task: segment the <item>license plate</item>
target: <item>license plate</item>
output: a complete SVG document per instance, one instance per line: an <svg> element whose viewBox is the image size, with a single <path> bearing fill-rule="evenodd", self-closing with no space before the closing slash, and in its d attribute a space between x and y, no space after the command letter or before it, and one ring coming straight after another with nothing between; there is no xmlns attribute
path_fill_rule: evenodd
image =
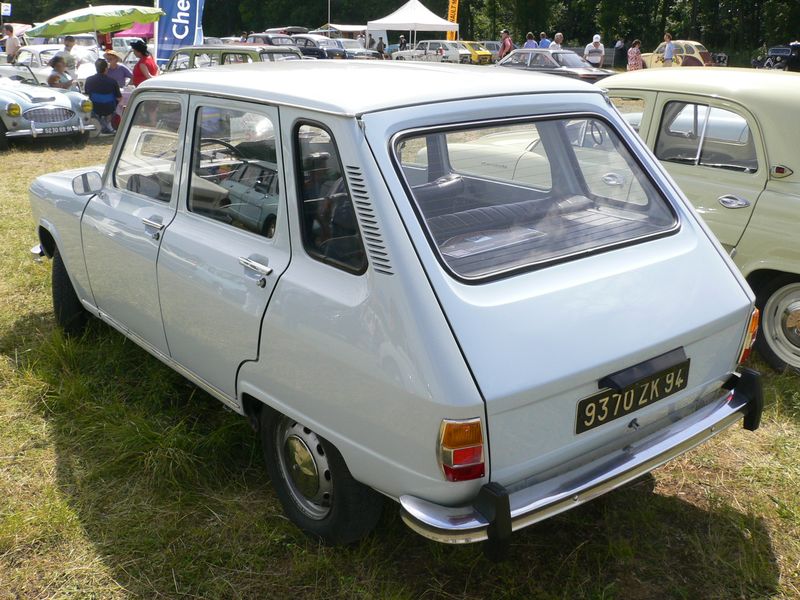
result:
<svg viewBox="0 0 800 600"><path fill-rule="evenodd" d="M678 392L686 387L688 378L690 359L642 379L620 390L606 389L578 402L575 433L579 434L632 413Z"/></svg>
<svg viewBox="0 0 800 600"><path fill-rule="evenodd" d="M42 133L46 134L69 133L73 131L73 128L68 126L58 127L44 128Z"/></svg>

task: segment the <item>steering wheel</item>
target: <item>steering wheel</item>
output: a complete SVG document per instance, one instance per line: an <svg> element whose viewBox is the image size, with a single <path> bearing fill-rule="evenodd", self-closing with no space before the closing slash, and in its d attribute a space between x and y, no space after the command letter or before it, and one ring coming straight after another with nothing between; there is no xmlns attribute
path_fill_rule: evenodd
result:
<svg viewBox="0 0 800 600"><path fill-rule="evenodd" d="M590 126L590 134L596 146L602 146L604 142L604 134L602 130L596 120L592 120Z"/></svg>
<svg viewBox="0 0 800 600"><path fill-rule="evenodd" d="M212 143L217 144L222 146L231 152L235 157L240 158L245 158L244 154L236 147L224 140L217 138L201 138L200 142L201 146L207 143Z"/></svg>

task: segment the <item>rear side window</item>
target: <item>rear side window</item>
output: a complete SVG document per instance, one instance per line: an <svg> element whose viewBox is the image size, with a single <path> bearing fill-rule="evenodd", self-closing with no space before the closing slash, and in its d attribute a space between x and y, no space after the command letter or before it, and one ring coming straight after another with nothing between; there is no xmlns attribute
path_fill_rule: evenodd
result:
<svg viewBox="0 0 800 600"><path fill-rule="evenodd" d="M251 57L249 55L241 53L224 53L223 56L222 64L236 64L249 63L253 62Z"/></svg>
<svg viewBox="0 0 800 600"><path fill-rule="evenodd" d="M473 280L577 257L669 232L677 227L677 219L668 204L640 168L614 130L601 119L588 117L519 122L483 127L462 127L443 131L413 132L397 138L394 155L428 236L444 264L459 278Z"/></svg>
<svg viewBox="0 0 800 600"><path fill-rule="evenodd" d="M331 135L325 128L312 124L301 124L295 131L295 144L299 195L302 238L305 249L311 257L330 265L357 274L363 273L368 265L354 206L346 182L337 148Z"/></svg>
<svg viewBox="0 0 800 600"><path fill-rule="evenodd" d="M685 164L696 165L748 173L755 173L758 169L758 162L754 140L746 119L733 111L701 104L674 101L666 104L663 112L657 140L655 154L660 160Z"/></svg>

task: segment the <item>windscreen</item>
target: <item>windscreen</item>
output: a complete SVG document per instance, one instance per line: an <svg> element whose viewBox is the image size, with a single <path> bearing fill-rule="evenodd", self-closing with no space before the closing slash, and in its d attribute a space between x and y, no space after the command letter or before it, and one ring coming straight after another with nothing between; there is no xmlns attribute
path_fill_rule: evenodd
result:
<svg viewBox="0 0 800 600"><path fill-rule="evenodd" d="M574 53L569 52L552 53L553 58L562 66L569 67L590 67L591 65L585 60Z"/></svg>
<svg viewBox="0 0 800 600"><path fill-rule="evenodd" d="M577 257L669 232L677 227L677 220L667 201L656 189L611 126L597 117L574 117L408 133L395 142L395 157L428 235L444 264L460 279L478 279Z"/></svg>

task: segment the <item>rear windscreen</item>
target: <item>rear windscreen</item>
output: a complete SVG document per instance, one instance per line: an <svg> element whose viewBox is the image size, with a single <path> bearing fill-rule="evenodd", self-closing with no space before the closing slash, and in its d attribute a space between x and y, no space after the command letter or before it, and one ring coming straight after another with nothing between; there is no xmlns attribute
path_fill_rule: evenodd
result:
<svg viewBox="0 0 800 600"><path fill-rule="evenodd" d="M395 156L427 233L441 259L457 277L477 279L570 258L663 234L675 229L678 222L668 203L652 184L611 126L599 118L584 117L543 120L412 133L399 137L395 144Z"/></svg>

